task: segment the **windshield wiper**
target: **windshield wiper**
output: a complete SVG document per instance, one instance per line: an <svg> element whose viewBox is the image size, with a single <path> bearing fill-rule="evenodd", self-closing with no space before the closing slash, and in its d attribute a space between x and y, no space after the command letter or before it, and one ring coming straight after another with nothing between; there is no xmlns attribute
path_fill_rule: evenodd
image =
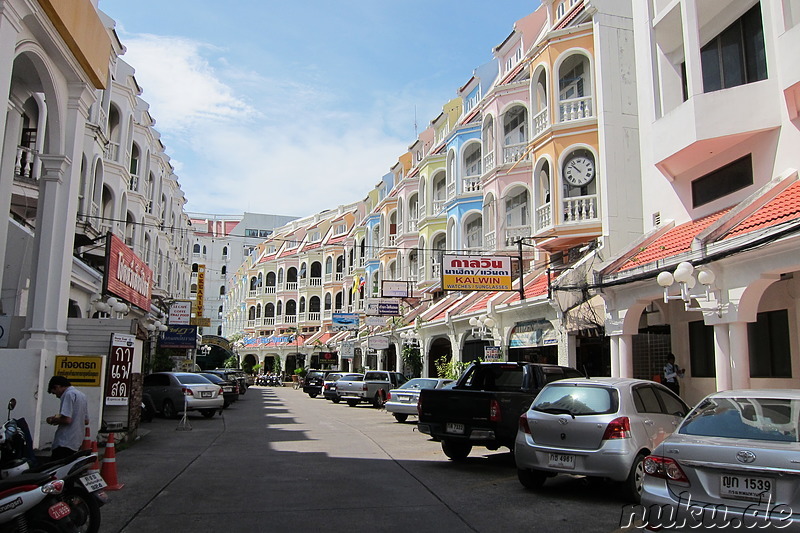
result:
<svg viewBox="0 0 800 533"><path fill-rule="evenodd" d="M546 408L535 408L536 410L555 414L569 414L575 420L575 415L569 409L552 407L548 407Z"/></svg>

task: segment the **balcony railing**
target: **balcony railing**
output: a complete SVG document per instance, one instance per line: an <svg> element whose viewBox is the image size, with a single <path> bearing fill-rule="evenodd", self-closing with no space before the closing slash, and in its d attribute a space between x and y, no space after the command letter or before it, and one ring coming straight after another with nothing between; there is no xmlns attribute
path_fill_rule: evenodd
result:
<svg viewBox="0 0 800 533"><path fill-rule="evenodd" d="M351 265L349 266L348 267L348 275L352 275L355 269L356 268L352 265Z"/></svg>
<svg viewBox="0 0 800 533"><path fill-rule="evenodd" d="M481 190L480 177L479 175L475 175L471 176L463 177L462 184L462 191L466 193L477 192Z"/></svg>
<svg viewBox="0 0 800 533"><path fill-rule="evenodd" d="M250 298L254 298L258 296L259 292L258 290L249 290L248 293L248 297Z"/></svg>
<svg viewBox="0 0 800 533"><path fill-rule="evenodd" d="M105 158L111 161L117 161L120 147L119 143L113 142L109 142L105 148Z"/></svg>
<svg viewBox="0 0 800 533"><path fill-rule="evenodd" d="M451 199L455 197L456 193L456 184L455 180L448 182L446 189L446 193L447 199Z"/></svg>
<svg viewBox="0 0 800 533"><path fill-rule="evenodd" d="M332 310L328 309L323 311L323 319L331 319L332 317Z"/></svg>
<svg viewBox="0 0 800 533"><path fill-rule="evenodd" d="M297 322L298 316L296 315L285 315L284 318L284 323L291 324L296 324Z"/></svg>
<svg viewBox="0 0 800 533"><path fill-rule="evenodd" d="M439 279L441 275L441 264L437 263L433 263L432 266L432 275L431 279Z"/></svg>
<svg viewBox="0 0 800 533"><path fill-rule="evenodd" d="M527 161L530 160L530 154L527 150L527 142L517 144L507 145L503 147L504 164L514 163L522 159Z"/></svg>
<svg viewBox="0 0 800 533"><path fill-rule="evenodd" d="M395 234L390 234L388 237L388 246L392 248L396 247L397 243L397 235Z"/></svg>
<svg viewBox="0 0 800 533"><path fill-rule="evenodd" d="M338 281L342 281L344 276L343 273L344 272L336 272L335 275L335 281L340 282Z"/></svg>
<svg viewBox="0 0 800 533"><path fill-rule="evenodd" d="M496 244L496 236L495 231L491 231L486 233L484 239L485 247L489 250L495 250Z"/></svg>
<svg viewBox="0 0 800 533"><path fill-rule="evenodd" d="M31 179L35 180L39 178L40 168L39 154L36 150L22 146L18 146L15 163L15 176L20 178Z"/></svg>
<svg viewBox="0 0 800 533"><path fill-rule="evenodd" d="M249 320L248 319L246 328L254 328L255 326L255 320Z"/></svg>
<svg viewBox="0 0 800 533"><path fill-rule="evenodd" d="M134 191L138 191L139 176L132 174L131 177L129 185L129 190Z"/></svg>
<svg viewBox="0 0 800 533"><path fill-rule="evenodd" d="M308 315L308 321L313 322L317 322L321 321L321 313L319 312L309 312Z"/></svg>
<svg viewBox="0 0 800 533"><path fill-rule="evenodd" d="M294 281L296 282L287 282L286 285L286 290L289 291L297 291L298 289L298 282Z"/></svg>
<svg viewBox="0 0 800 533"><path fill-rule="evenodd" d="M367 260L368 259L364 256L361 257L360 256L358 261L359 267L363 268L365 265Z"/></svg>
<svg viewBox="0 0 800 533"><path fill-rule="evenodd" d="M275 323L275 317L265 317L264 320L264 326L274 327Z"/></svg>
<svg viewBox="0 0 800 533"><path fill-rule="evenodd" d="M564 100L559 103L559 118L560 122L567 122L587 118L592 116L592 96L576 98L573 99Z"/></svg>
<svg viewBox="0 0 800 533"><path fill-rule="evenodd" d="M548 203L541 206L536 209L536 228L540 230L541 229L546 228L552 226L552 210L551 205L552 204Z"/></svg>
<svg viewBox="0 0 800 533"><path fill-rule="evenodd" d="M505 244L508 248L508 246L516 245L516 241L517 241L521 238L530 236L531 232L530 227L526 225L527 226L510 227L506 229L505 234Z"/></svg>
<svg viewBox="0 0 800 533"><path fill-rule="evenodd" d="M323 283L322 277L312 277L308 279L308 282L309 286L314 287L320 287L324 284Z"/></svg>
<svg viewBox="0 0 800 533"><path fill-rule="evenodd" d="M433 208L432 215L435 216L442 212L444 208L446 201L445 199L434 199L433 202Z"/></svg>
<svg viewBox="0 0 800 533"><path fill-rule="evenodd" d="M577 223L596 220L597 216L597 195L586 195L588 196L573 197L567 198L563 200L564 216L564 223Z"/></svg>
<svg viewBox="0 0 800 533"><path fill-rule="evenodd" d="M306 321L306 312L300 312L298 315L298 321L302 323Z"/></svg>
<svg viewBox="0 0 800 533"><path fill-rule="evenodd" d="M276 286L266 286L264 291L266 295L267 294L276 294Z"/></svg>
<svg viewBox="0 0 800 533"><path fill-rule="evenodd" d="M417 232L417 230L418 224L416 219L412 220L408 220L407 223L407 231L408 233L412 233Z"/></svg>
<svg viewBox="0 0 800 533"><path fill-rule="evenodd" d="M486 154L483 158L484 168L484 172L488 172L495 167L495 155L493 151Z"/></svg>
<svg viewBox="0 0 800 533"><path fill-rule="evenodd" d="M546 130L549 126L549 117L548 108L545 108L542 110L533 117L533 131L534 137L537 136Z"/></svg>

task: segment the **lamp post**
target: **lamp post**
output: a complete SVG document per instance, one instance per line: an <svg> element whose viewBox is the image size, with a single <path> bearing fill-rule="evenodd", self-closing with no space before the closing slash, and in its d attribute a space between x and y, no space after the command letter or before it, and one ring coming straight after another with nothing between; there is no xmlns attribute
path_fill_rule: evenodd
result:
<svg viewBox="0 0 800 533"><path fill-rule="evenodd" d="M672 300L682 300L686 311L704 311L709 310L716 311L717 315L721 316L722 310L719 289L714 287L716 276L714 272L708 267L698 270L695 278L695 267L689 262L680 262L673 272L665 271L658 274L657 282L663 289L663 301L667 303ZM702 302L710 303L713 301L716 305L705 308L691 306L692 299ZM679 295L669 295L669 289L674 283L678 283L680 291ZM705 287L705 293L691 293L698 282Z"/></svg>
<svg viewBox="0 0 800 533"><path fill-rule="evenodd" d="M472 317L468 320L471 327L472 325L471 335L478 339L494 338L491 330L496 324L495 320L486 314L484 314L477 317Z"/></svg>

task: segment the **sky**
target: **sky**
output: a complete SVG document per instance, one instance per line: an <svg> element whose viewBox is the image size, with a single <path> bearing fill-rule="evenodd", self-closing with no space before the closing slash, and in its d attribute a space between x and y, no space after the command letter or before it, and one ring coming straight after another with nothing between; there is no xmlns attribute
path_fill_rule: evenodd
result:
<svg viewBox="0 0 800 533"><path fill-rule="evenodd" d="M127 52L121 58L136 69L135 76L187 199L186 212L236 216L248 212L304 217L364 199L416 139L416 131L424 130L479 66L492 60L492 50L512 32L514 23L536 9L538 0L503 0L496 2L469 0L407 0L399 3L382 0L304 0L285 2L263 0L99 0L99 8L116 21L116 31Z"/></svg>

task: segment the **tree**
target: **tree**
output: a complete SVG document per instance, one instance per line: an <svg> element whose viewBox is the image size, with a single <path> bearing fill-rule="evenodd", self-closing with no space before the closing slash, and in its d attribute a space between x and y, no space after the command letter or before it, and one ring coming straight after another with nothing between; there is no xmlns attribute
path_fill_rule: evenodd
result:
<svg viewBox="0 0 800 533"><path fill-rule="evenodd" d="M413 377L420 377L423 365L423 363L419 347L408 344L403 345L401 356L403 364L410 369Z"/></svg>
<svg viewBox="0 0 800 533"><path fill-rule="evenodd" d="M236 357L237 356L232 356L225 360L224 364L224 368L237 368L238 366L238 361Z"/></svg>

